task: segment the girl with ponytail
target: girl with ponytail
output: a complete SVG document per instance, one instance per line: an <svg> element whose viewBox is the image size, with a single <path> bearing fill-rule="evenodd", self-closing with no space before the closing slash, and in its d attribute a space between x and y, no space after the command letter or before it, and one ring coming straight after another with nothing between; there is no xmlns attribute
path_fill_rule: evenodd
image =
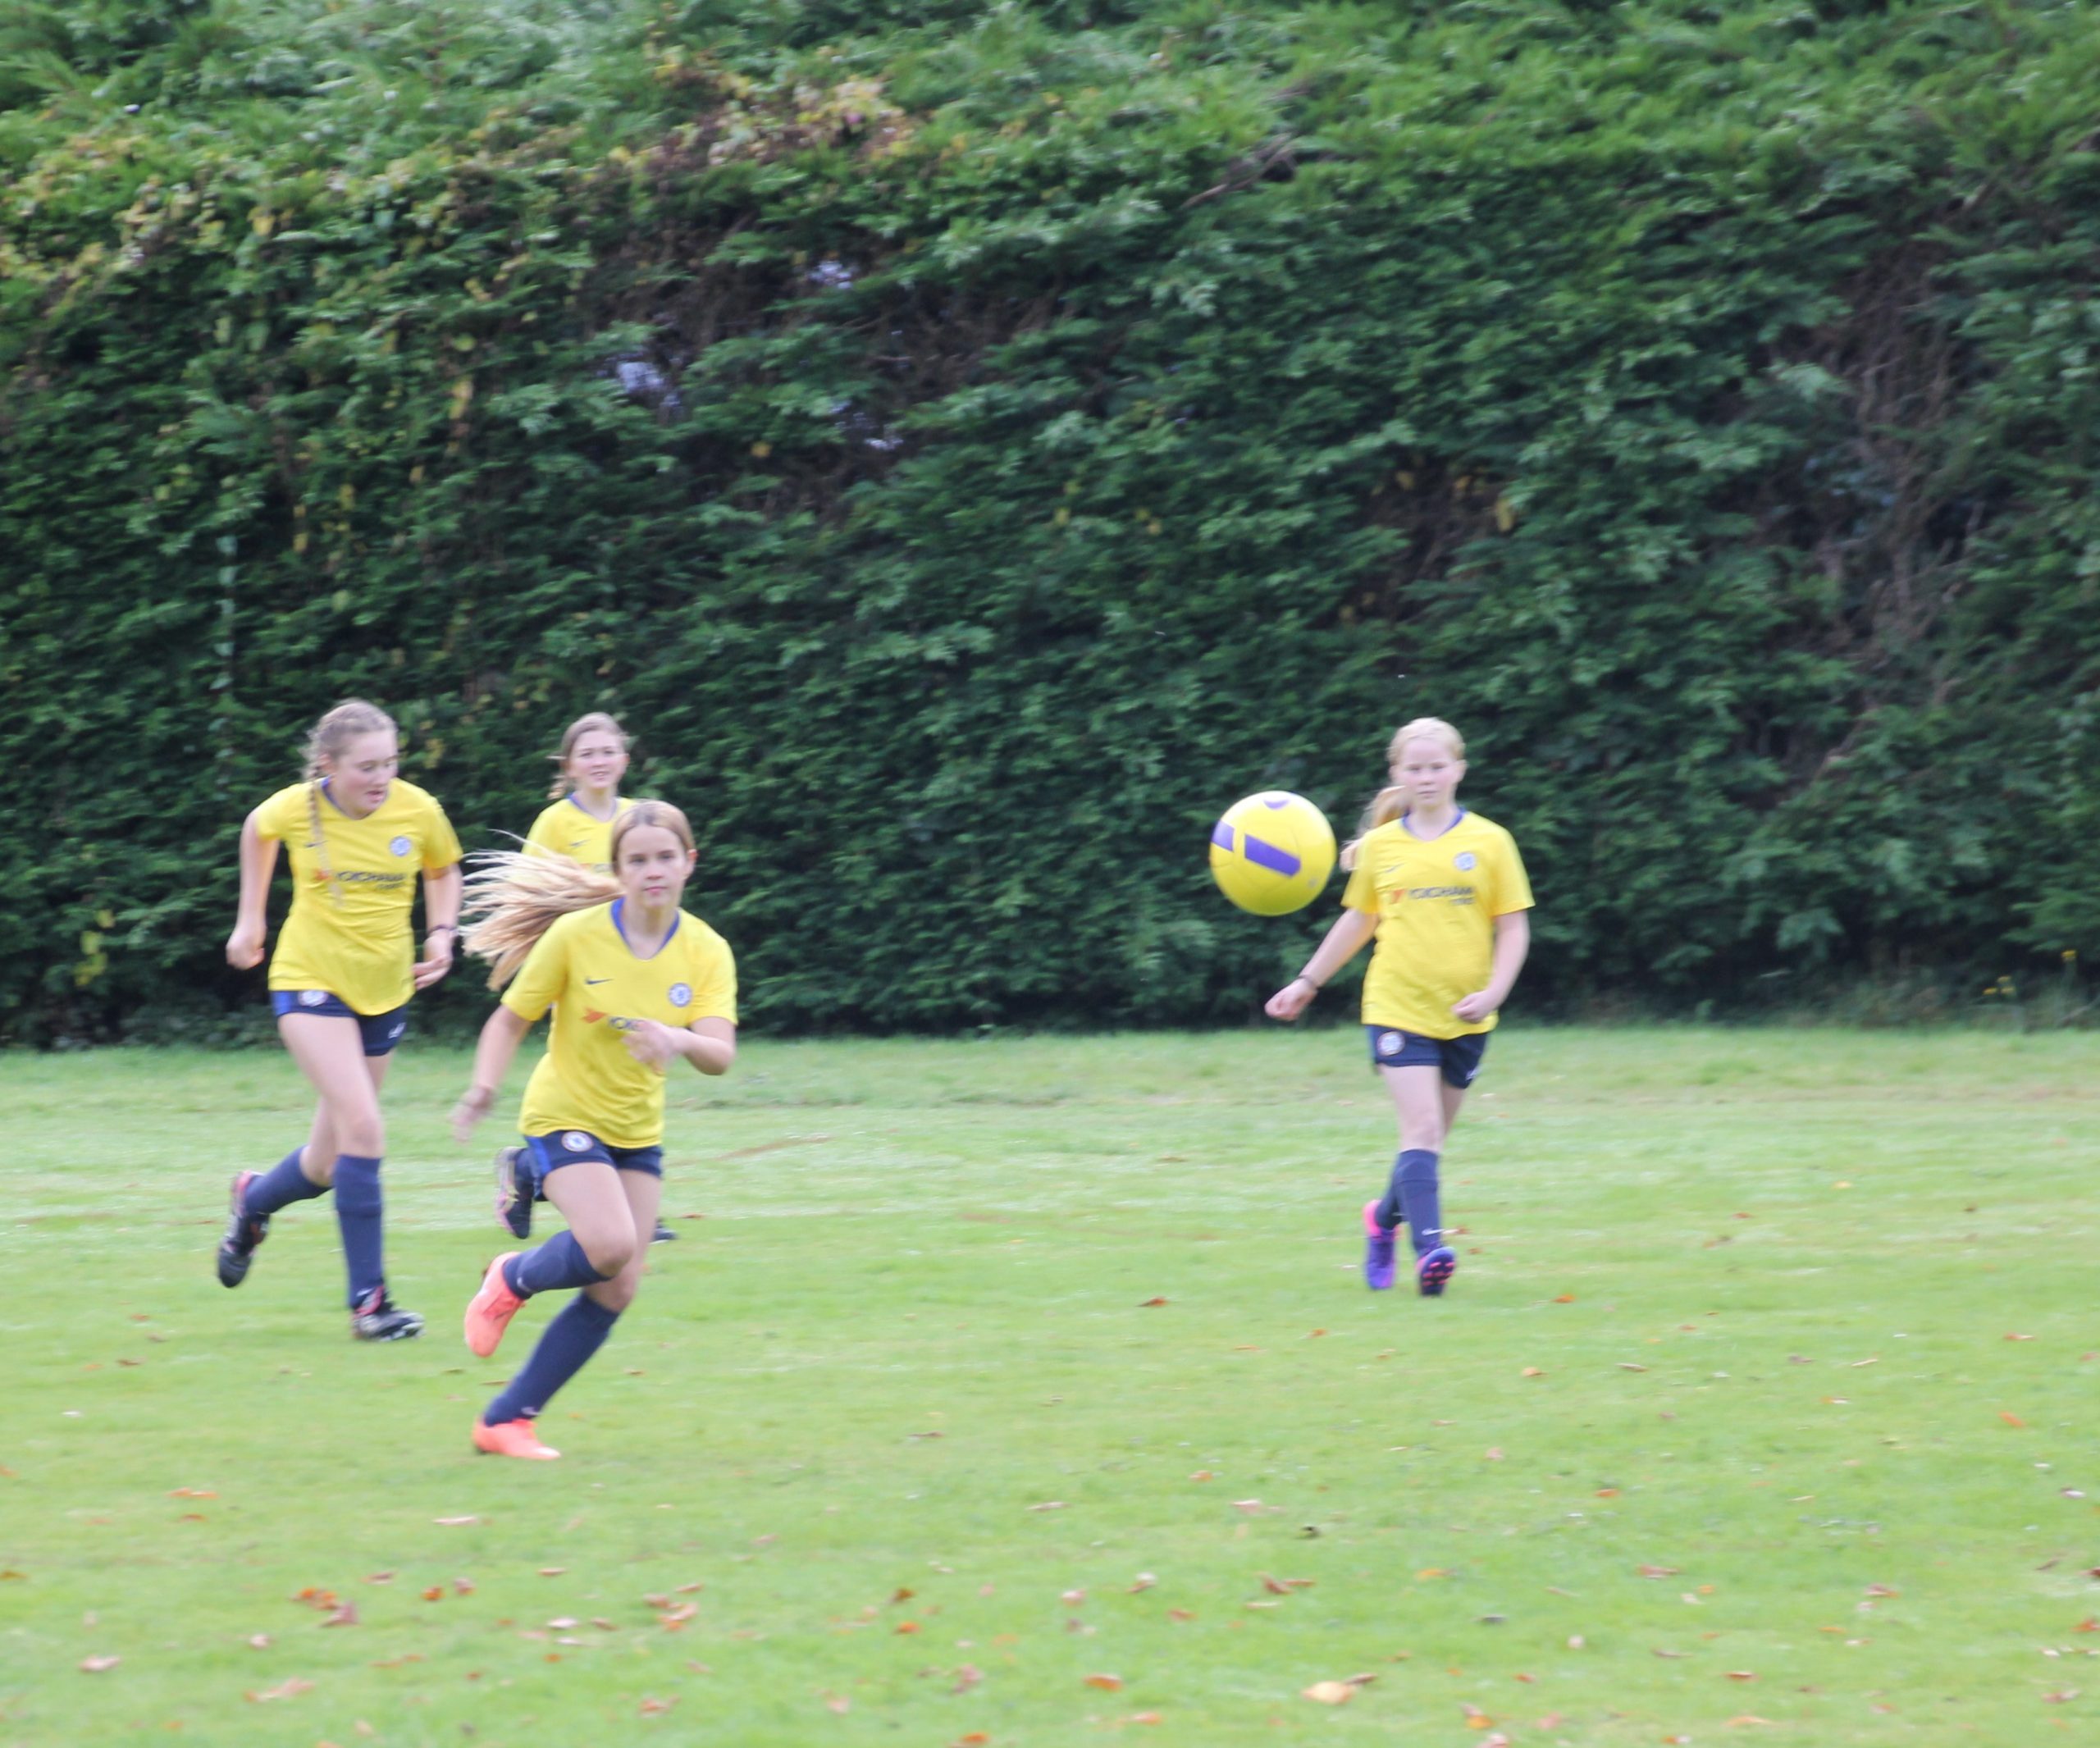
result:
<svg viewBox="0 0 2100 1748"><path fill-rule="evenodd" d="M453 1112L453 1134L463 1144L491 1107L520 1043L540 1018L553 1011L549 1047L527 1086L518 1124L536 1176L568 1226L539 1246L497 1256L464 1315L465 1340L476 1356L490 1357L523 1302L541 1293L581 1289L546 1326L530 1358L477 1421L472 1439L482 1452L545 1461L559 1454L538 1440L534 1423L551 1398L596 1353L634 1298L660 1202L666 1070L679 1059L710 1076L726 1073L736 1055L736 976L732 952L718 934L679 904L697 856L686 816L664 801L635 801L613 824L608 874L568 859L523 852L491 856L470 880L467 949L491 964L490 987L508 988L482 1032L469 1085Z"/></svg>
<svg viewBox="0 0 2100 1748"><path fill-rule="evenodd" d="M308 737L304 781L276 792L247 816L240 836L240 906L226 956L235 969L251 970L263 959L268 888L281 843L288 847L295 888L267 979L281 1038L320 1099L307 1141L267 1172L239 1171L233 1180L231 1221L217 1252L217 1273L223 1286L239 1286L277 1210L333 1191L346 1265L353 1335L366 1340L399 1340L420 1333L422 1318L392 1303L384 1276L380 1167L386 1145L378 1096L413 994L441 980L452 965L460 897L460 845L441 806L422 789L399 778L398 730L386 713L363 700L349 700L322 715ZM417 960L409 924L420 873L426 922L423 956Z"/></svg>
<svg viewBox="0 0 2100 1748"><path fill-rule="evenodd" d="M1457 1265L1441 1216L1438 1169L1440 1153L1528 951L1532 893L1514 841L1504 828L1457 805L1454 792L1466 772L1463 741L1448 722L1424 717L1402 726L1388 746L1389 782L1370 802L1354 845L1343 911L1300 974L1269 999L1265 1011L1277 1020L1295 1020L1324 984L1375 934L1376 944L1363 984L1362 1013L1373 1061L1389 1089L1398 1118L1399 1150L1384 1196L1364 1205L1366 1284L1375 1291L1394 1285L1396 1228L1408 1225L1419 1293L1440 1296Z"/></svg>
<svg viewBox="0 0 2100 1748"><path fill-rule="evenodd" d="M619 816L635 804L618 792L629 764L629 740L619 721L605 712L590 712L568 724L553 756L555 770L548 793L551 803L537 815L523 841L526 852L572 860L604 874L611 870L611 836ZM523 1146L505 1146L495 1157L496 1219L515 1240L529 1239L537 1187L529 1155ZM677 1235L659 1220L651 1242L671 1242Z"/></svg>

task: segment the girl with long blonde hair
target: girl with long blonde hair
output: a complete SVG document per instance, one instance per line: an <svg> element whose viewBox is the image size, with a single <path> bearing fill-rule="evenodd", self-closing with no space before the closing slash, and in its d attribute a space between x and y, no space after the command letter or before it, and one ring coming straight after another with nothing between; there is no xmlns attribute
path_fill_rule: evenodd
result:
<svg viewBox="0 0 2100 1748"><path fill-rule="evenodd" d="M1373 1291L1391 1288L1395 1278L1395 1230L1404 1221L1408 1226L1419 1293L1440 1296L1457 1264L1441 1218L1439 1157L1528 951L1532 896L1514 840L1504 828L1458 805L1455 792L1467 770L1463 738L1448 722L1423 717L1399 728L1388 746L1389 781L1366 809L1340 916L1300 974L1269 998L1265 1011L1277 1020L1295 1020L1325 984L1375 935L1376 944L1363 984L1362 1013L1372 1057L1395 1103L1400 1146L1385 1193L1363 1207L1366 1283Z"/></svg>
<svg viewBox="0 0 2100 1748"><path fill-rule="evenodd" d="M494 1258L463 1317L465 1340L477 1357L492 1355L523 1303L540 1293L580 1289L546 1326L531 1356L475 1423L472 1442L482 1452L544 1461L559 1455L539 1440L534 1423L552 1396L590 1360L634 1298L660 1201L666 1070L678 1060L710 1076L726 1073L736 1057L736 980L733 956L719 935L679 904L697 857L690 825L680 810L660 801L634 802L613 824L610 870L604 874L570 860L522 853L492 856L470 880L468 950L491 963L491 988L509 987L482 1032L470 1081L453 1113L453 1134L463 1143L491 1107L518 1046L533 1024L552 1010L550 1041L525 1091L518 1125L546 1197L568 1220L568 1228L537 1246Z"/></svg>
<svg viewBox="0 0 2100 1748"><path fill-rule="evenodd" d="M605 874L611 869L611 833L620 815L634 804L618 792L630 762L630 740L619 722L609 713L594 710L575 719L564 730L553 758L555 768L548 793L551 803L536 816L524 840L527 852L567 858ZM528 1239L539 1188L528 1152L522 1146L505 1146L495 1156L495 1213L498 1222L518 1242ZM651 1242L670 1242L678 1235L659 1220Z"/></svg>
<svg viewBox="0 0 2100 1748"><path fill-rule="evenodd" d="M319 1097L307 1141L267 1172L239 1171L232 1181L231 1218L215 1262L222 1285L240 1285L277 1210L333 1190L348 1276L353 1333L360 1340L393 1341L419 1334L422 1318L392 1303L384 1272L380 1169L386 1144L378 1098L392 1052L406 1032L409 999L445 975L453 960L461 888L459 842L438 802L399 775L398 730L387 714L363 700L349 700L323 714L309 735L304 780L276 792L249 815L240 831L238 920L225 950L231 965L249 970L263 959L269 884L281 843L290 848L294 901L269 966L269 987L282 1041ZM409 924L419 874L427 921L422 957L417 959Z"/></svg>

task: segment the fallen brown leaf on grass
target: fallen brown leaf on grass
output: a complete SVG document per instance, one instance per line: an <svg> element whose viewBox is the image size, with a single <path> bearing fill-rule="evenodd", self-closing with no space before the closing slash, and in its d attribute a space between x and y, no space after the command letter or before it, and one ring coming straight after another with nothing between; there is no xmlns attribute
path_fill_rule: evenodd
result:
<svg viewBox="0 0 2100 1748"><path fill-rule="evenodd" d="M259 1633L249 1636L246 1642L251 1648L260 1650L268 1648L272 1641L269 1635Z"/></svg>
<svg viewBox="0 0 2100 1748"><path fill-rule="evenodd" d="M1541 1377L1546 1375L1543 1369L1535 1367L1527 1367L1522 1369L1521 1376L1526 1378L1532 1378Z"/></svg>
<svg viewBox="0 0 2100 1748"><path fill-rule="evenodd" d="M564 1575L567 1570L564 1567L544 1567L537 1569L539 1576L550 1577Z"/></svg>
<svg viewBox="0 0 2100 1748"><path fill-rule="evenodd" d="M1653 1654L1659 1658L1669 1659L1681 1659L1688 1657L1690 1654L1678 1650L1663 1648L1654 1648Z"/></svg>
<svg viewBox="0 0 2100 1748"><path fill-rule="evenodd" d="M847 1696L835 1695L828 1695L825 1699L826 1708L835 1714L844 1715L850 1710L851 1701Z"/></svg>
<svg viewBox="0 0 2100 1748"><path fill-rule="evenodd" d="M2021 1342L2032 1340L2036 1338L2030 1334L2009 1332L2002 1338L2008 1342Z"/></svg>
<svg viewBox="0 0 2100 1748"><path fill-rule="evenodd" d="M2009 1411L2001 1411L2000 1417L2006 1424L2015 1428L2025 1428L2027 1423L2019 1416Z"/></svg>
<svg viewBox="0 0 2100 1748"><path fill-rule="evenodd" d="M299 1677L290 1677L276 1687L248 1694L246 1697L252 1701L261 1703L294 1698L312 1690L315 1683Z"/></svg>
<svg viewBox="0 0 2100 1748"><path fill-rule="evenodd" d="M452 1588L454 1593L459 1595L469 1595L474 1591L475 1587L472 1581L463 1577L455 1577L452 1582Z"/></svg>
<svg viewBox="0 0 2100 1748"><path fill-rule="evenodd" d="M463 1515L461 1516L441 1517L433 1520L434 1523L445 1527L454 1527L477 1524L482 1521L477 1515Z"/></svg>
<svg viewBox="0 0 2100 1748"><path fill-rule="evenodd" d="M1192 1611L1178 1607L1171 1609L1168 1612L1171 1619L1179 1622L1186 1622L1194 1620L1196 1617Z"/></svg>
<svg viewBox="0 0 2100 1748"><path fill-rule="evenodd" d="M1865 1595L1872 1597L1894 1597L1901 1595L1900 1589L1876 1582L1865 1586Z"/></svg>
<svg viewBox="0 0 2100 1748"><path fill-rule="evenodd" d="M1498 1462L1505 1460L1504 1453L1500 1447L1489 1447L1484 1454L1484 1460Z"/></svg>
<svg viewBox="0 0 2100 1748"><path fill-rule="evenodd" d="M381 1585L392 1581L397 1574L391 1571L384 1571L367 1576L363 1581L374 1585Z"/></svg>
<svg viewBox="0 0 2100 1748"><path fill-rule="evenodd" d="M1169 1300L1163 1296L1155 1296L1141 1303L1139 1308L1147 1308L1164 1306L1169 1303Z"/></svg>
<svg viewBox="0 0 2100 1748"><path fill-rule="evenodd" d="M1146 1726L1157 1725L1163 1721L1162 1714L1155 1709L1132 1714L1124 1721L1134 1725Z"/></svg>
<svg viewBox="0 0 2100 1748"><path fill-rule="evenodd" d="M1129 1588L1131 1594L1139 1593L1155 1586L1158 1581L1155 1575L1148 1572L1140 1572Z"/></svg>
<svg viewBox="0 0 2100 1748"><path fill-rule="evenodd" d="M988 1733L982 1731L971 1731L957 1738L952 1748L981 1748L981 1745L988 1744L991 1740Z"/></svg>
<svg viewBox="0 0 2100 1748"><path fill-rule="evenodd" d="M669 1712L676 1704L678 1700L675 1696L669 1698L644 1697L638 1709L641 1715L654 1715Z"/></svg>
<svg viewBox="0 0 2100 1748"><path fill-rule="evenodd" d="M345 1602L342 1604L331 1612L321 1624L323 1628L358 1625L358 1614L355 1604Z"/></svg>
<svg viewBox="0 0 2100 1748"><path fill-rule="evenodd" d="M428 1601L435 1601L441 1600L445 1593L441 1586L432 1586L422 1592L422 1600Z"/></svg>
<svg viewBox="0 0 2100 1748"><path fill-rule="evenodd" d="M1618 1369L1636 1372L1645 1372L1649 1369L1646 1366L1635 1362L1622 1362L1618 1363Z"/></svg>
<svg viewBox="0 0 2100 1748"><path fill-rule="evenodd" d="M1477 1730L1491 1729L1495 1720L1478 1707L1465 1702L1463 1708L1467 1726Z"/></svg>
<svg viewBox="0 0 2100 1748"><path fill-rule="evenodd" d="M197 1499L216 1499L217 1495L215 1491L209 1490L202 1490L184 1487L171 1490L168 1496L173 1498Z"/></svg>
<svg viewBox="0 0 2100 1748"><path fill-rule="evenodd" d="M898 1624L894 1629L895 1633L900 1635L911 1635L916 1634L921 1631L920 1622L907 1620Z"/></svg>
<svg viewBox="0 0 2100 1748"><path fill-rule="evenodd" d="M1773 1721L1755 1714L1739 1714L1727 1720L1727 1727L1736 1727L1764 1726L1770 1726Z"/></svg>
<svg viewBox="0 0 2100 1748"><path fill-rule="evenodd" d="M1677 1575L1680 1569L1647 1563L1644 1563L1637 1568L1639 1576L1645 1579L1656 1579Z"/></svg>
<svg viewBox="0 0 2100 1748"><path fill-rule="evenodd" d="M1191 1473L1189 1478L1191 1481L1205 1482L1215 1478L1213 1472L1206 1469L1200 1469Z"/></svg>
<svg viewBox="0 0 2100 1748"><path fill-rule="evenodd" d="M951 1691L959 1694L966 1692L982 1682L984 1678L982 1670L972 1664L965 1664L956 1670L956 1681Z"/></svg>
<svg viewBox="0 0 2100 1748"><path fill-rule="evenodd" d="M1061 1500L1051 1500L1032 1504L1026 1508L1030 1512L1044 1512L1067 1508L1066 1503Z"/></svg>
<svg viewBox="0 0 2100 1748"><path fill-rule="evenodd" d="M1726 1675L1727 1678L1732 1681L1746 1682L1757 1679L1755 1672L1746 1671L1727 1671Z"/></svg>
<svg viewBox="0 0 2100 1748"><path fill-rule="evenodd" d="M1357 1689L1349 1682L1336 1681L1321 1681L1302 1691L1301 1697L1324 1705L1338 1706L1347 1703L1354 1697Z"/></svg>
<svg viewBox="0 0 2100 1748"><path fill-rule="evenodd" d="M92 1673L104 1673L118 1666L121 1659L116 1654L92 1655L82 1660L79 1667L82 1672Z"/></svg>
<svg viewBox="0 0 2100 1748"><path fill-rule="evenodd" d="M1124 1684L1120 1676L1107 1673L1089 1674L1083 1679L1087 1686L1103 1691L1112 1691L1120 1690Z"/></svg>

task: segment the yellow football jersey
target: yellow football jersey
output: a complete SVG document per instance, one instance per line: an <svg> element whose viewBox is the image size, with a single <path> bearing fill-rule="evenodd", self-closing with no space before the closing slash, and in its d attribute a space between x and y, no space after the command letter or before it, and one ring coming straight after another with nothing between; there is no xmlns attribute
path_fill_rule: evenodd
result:
<svg viewBox="0 0 2100 1748"><path fill-rule="evenodd" d="M528 1082L519 1119L522 1132L536 1135L562 1129L585 1130L613 1147L640 1148L659 1144L663 1133L666 1077L631 1057L621 1035L638 1018L683 1028L704 1017L736 1022L736 977L733 953L720 937L701 920L682 910L670 937L651 959L637 958L619 928L623 899L558 918L536 944L502 999L509 1009L531 1023L554 1008L550 1046Z"/></svg>
<svg viewBox="0 0 2100 1748"><path fill-rule="evenodd" d="M570 795L552 804L537 816L526 838L527 848L570 857L601 872L610 870L613 824L635 803L625 797L616 797L614 820L600 821L583 810Z"/></svg>
<svg viewBox="0 0 2100 1748"><path fill-rule="evenodd" d="M1373 956L1363 984L1362 1015L1366 1025L1399 1028L1430 1038L1445 1038L1492 1030L1498 1017L1492 1014L1478 1024L1465 1024L1451 1011L1453 1003L1486 986L1491 974L1494 918L1532 906L1534 900L1514 841L1506 830L1478 815L1465 811L1449 829L1432 841L1417 839L1399 820L1374 828L1361 839L1343 903L1379 918Z"/></svg>
<svg viewBox="0 0 2100 1748"><path fill-rule="evenodd" d="M419 875L450 868L462 860L461 846L440 804L418 786L396 778L381 806L363 819L352 819L335 803L326 785L294 784L272 795L255 812L258 833L287 847L294 882L294 900L270 965L268 986L272 990L322 989L331 992L359 1014L382 1014L410 1000L414 951L409 922Z"/></svg>

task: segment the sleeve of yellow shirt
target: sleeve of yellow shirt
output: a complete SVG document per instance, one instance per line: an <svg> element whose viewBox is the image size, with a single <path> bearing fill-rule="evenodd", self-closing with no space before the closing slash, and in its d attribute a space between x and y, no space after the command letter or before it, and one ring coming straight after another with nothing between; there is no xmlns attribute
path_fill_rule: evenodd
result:
<svg viewBox="0 0 2100 1748"><path fill-rule="evenodd" d="M1344 908L1377 915L1381 909L1371 858L1366 852L1367 840L1359 840L1355 865L1351 873L1341 901Z"/></svg>
<svg viewBox="0 0 2100 1748"><path fill-rule="evenodd" d="M695 992L693 1020L719 1019L733 1025L737 1023L737 983L733 956L726 943L717 942L712 956L712 963L706 967Z"/></svg>
<svg viewBox="0 0 2100 1748"><path fill-rule="evenodd" d="M1524 868L1513 837L1504 830L1500 833L1497 842L1490 915L1497 917L1534 907L1535 902Z"/></svg>
<svg viewBox="0 0 2100 1748"><path fill-rule="evenodd" d="M463 851L456 834L441 806L431 798L428 802L428 816L422 834L422 865L427 872L439 872L454 866L462 860Z"/></svg>
<svg viewBox="0 0 2100 1748"><path fill-rule="evenodd" d="M289 837L293 828L288 819L292 799L299 794L299 787L278 791L254 810L258 835L265 839L281 841Z"/></svg>
<svg viewBox="0 0 2100 1748"><path fill-rule="evenodd" d="M553 806L542 810L534 820L524 840L525 851L528 853L537 852L543 855L556 855L564 853L554 842Z"/></svg>
<svg viewBox="0 0 2100 1748"><path fill-rule="evenodd" d="M543 1017L556 1001L567 980L567 931L558 920L533 947L525 963L501 998L503 1005L531 1024Z"/></svg>

